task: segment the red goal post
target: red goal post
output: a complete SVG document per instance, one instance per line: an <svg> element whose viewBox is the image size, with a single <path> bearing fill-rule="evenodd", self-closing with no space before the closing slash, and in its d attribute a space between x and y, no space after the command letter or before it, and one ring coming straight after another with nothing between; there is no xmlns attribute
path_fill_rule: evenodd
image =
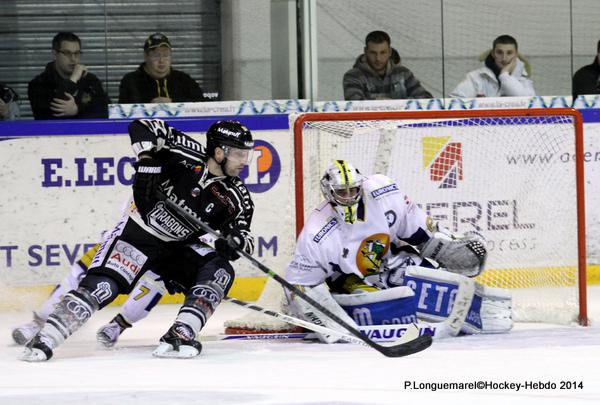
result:
<svg viewBox="0 0 600 405"><path fill-rule="evenodd" d="M463 217L453 217L450 228L487 225L483 232L493 246L488 263L494 267L489 274L503 280L500 285L495 280L489 284L511 288L518 306L524 294L523 320L568 323L572 321L587 325L583 127L580 113L574 109L519 109L306 113L293 116L296 217L296 234L302 230L306 213L316 204L307 202L308 196L321 193L309 184L322 170L332 159L349 159L366 174L372 174L379 164L391 178L397 179L414 201L428 203L427 207L437 209L442 206L451 213L462 212ZM552 312L562 312L563 299L565 307L575 305L574 314L554 319ZM506 193L508 197L496 197L495 190ZM543 314L537 315L538 307L543 307Z"/></svg>

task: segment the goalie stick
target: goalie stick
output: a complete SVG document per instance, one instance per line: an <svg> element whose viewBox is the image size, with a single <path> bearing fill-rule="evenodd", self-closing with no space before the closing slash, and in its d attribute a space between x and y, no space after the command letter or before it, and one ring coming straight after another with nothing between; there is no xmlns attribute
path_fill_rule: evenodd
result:
<svg viewBox="0 0 600 405"><path fill-rule="evenodd" d="M364 342L351 335L345 334L341 331L332 329L322 325L318 325L304 320L271 310L230 297L224 297L224 299L238 305L273 317L285 322L306 328L319 333L336 336L345 341L350 343L365 344ZM396 339L390 339L396 344L404 343L412 341L419 336L419 328L415 323L402 325L401 335ZM288 333L283 335L294 336L289 338L298 338L300 334ZM257 336L264 335L269 334L257 334ZM309 334L304 334L304 338Z"/></svg>
<svg viewBox="0 0 600 405"><path fill-rule="evenodd" d="M417 336L414 340L390 346L385 346L377 343L365 336L359 331L321 305L302 291L295 287L276 273L244 251L236 246L231 246L239 255L243 257L253 265L290 291L292 291L298 296L341 326L357 338L366 344L387 357L401 357L413 354L426 349L432 344L432 337L428 335ZM196 228L197 231L202 231L211 235L216 238L222 238L221 234L213 229L209 226L177 205L165 195L160 192L159 198L165 201L167 207L173 210Z"/></svg>

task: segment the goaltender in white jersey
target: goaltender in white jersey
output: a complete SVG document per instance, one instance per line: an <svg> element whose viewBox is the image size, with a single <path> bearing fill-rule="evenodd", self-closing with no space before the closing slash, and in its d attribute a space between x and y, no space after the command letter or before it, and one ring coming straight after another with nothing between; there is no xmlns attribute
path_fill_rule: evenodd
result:
<svg viewBox="0 0 600 405"><path fill-rule="evenodd" d="M291 283L299 287L344 320L361 324L414 323L418 318L433 321L441 321L448 318L460 285L469 287L467 311L456 331L465 333L502 332L511 329L510 310L510 294L503 290L487 288L471 279L483 270L487 253L486 240L479 234L461 235L453 234L433 224L430 217L414 203L394 180L382 174L364 176L349 162L337 159L326 170L321 180L321 191L326 199L310 215L298 239L294 256L286 269L285 278ZM291 311L304 319L334 327L335 323L296 296L288 292L287 296ZM338 339L334 336L319 336L323 341L332 342ZM488 302L494 302L493 315L488 316ZM498 326L497 318L507 321ZM424 286L433 287L431 291L423 290ZM494 321L481 321L490 318Z"/></svg>
<svg viewBox="0 0 600 405"><path fill-rule="evenodd" d="M361 278L380 272L383 260L391 256L390 245L400 246L408 244L416 246L429 240L433 229L431 222L423 211L411 201L392 179L380 174L365 177L362 183L362 197L353 205L335 205L328 200L321 203L310 215L298 240L294 258L287 268L286 279L295 284L312 286L324 283L327 278L340 275L337 273L354 274ZM350 165L344 161L336 162L342 169ZM351 184L357 183L351 179ZM354 177L359 173L355 172Z"/></svg>

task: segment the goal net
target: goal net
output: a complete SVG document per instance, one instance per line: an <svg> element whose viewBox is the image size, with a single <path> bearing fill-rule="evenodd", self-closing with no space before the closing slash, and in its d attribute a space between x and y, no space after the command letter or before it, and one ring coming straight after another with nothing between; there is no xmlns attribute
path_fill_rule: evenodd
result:
<svg viewBox="0 0 600 405"><path fill-rule="evenodd" d="M383 173L396 180L412 199L436 221L454 232L478 231L487 238L489 251L486 269L476 280L486 285L511 289L513 297L514 321L586 324L585 243L582 125L579 113L570 109L527 109L523 110L490 110L312 113L293 116L295 152L296 226L300 233L304 219L321 200L319 181L327 165L334 159L348 159L364 174ZM279 308L281 304L281 287L270 284L259 301L262 306ZM263 318L260 328L267 329L275 324ZM256 320L251 320L244 327L256 328ZM230 326L240 326L244 323L230 322Z"/></svg>

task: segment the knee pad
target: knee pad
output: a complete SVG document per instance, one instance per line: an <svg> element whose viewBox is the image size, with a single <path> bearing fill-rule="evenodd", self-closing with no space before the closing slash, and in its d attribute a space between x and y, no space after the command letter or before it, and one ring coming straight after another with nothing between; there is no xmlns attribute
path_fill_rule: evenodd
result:
<svg viewBox="0 0 600 405"><path fill-rule="evenodd" d="M120 291L117 281L103 274L89 274L80 282L80 287L86 290L91 295L98 305L100 310L103 308L115 299L119 295Z"/></svg>
<svg viewBox="0 0 600 405"><path fill-rule="evenodd" d="M219 256L216 256L199 269L196 278L196 285L214 284L222 290L224 296L227 294L232 285L235 278L235 272L231 264L225 259Z"/></svg>

